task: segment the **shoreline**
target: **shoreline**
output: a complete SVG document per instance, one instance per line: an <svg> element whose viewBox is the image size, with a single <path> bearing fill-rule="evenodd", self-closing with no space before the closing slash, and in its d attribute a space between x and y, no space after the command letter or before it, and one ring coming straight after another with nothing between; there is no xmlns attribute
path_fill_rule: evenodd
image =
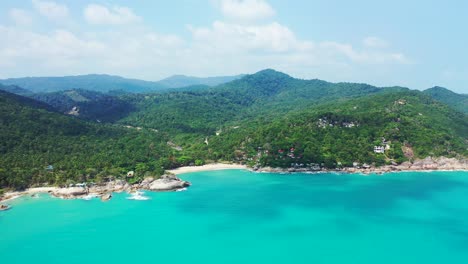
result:
<svg viewBox="0 0 468 264"><path fill-rule="evenodd" d="M141 182L132 185L123 180L119 179L102 184L80 187L75 186L65 187L41 187L29 188L23 191L16 191L8 192L0 196L0 202L10 201L23 196L27 195L31 196L40 193L49 193L51 196L63 199L68 199L99 198L103 201L107 201L111 199L113 193L117 193L126 192L131 193L141 191L166 192L173 191L179 191L185 189L191 185L190 182L181 180L174 175L166 174L159 178L147 177Z"/></svg>
<svg viewBox="0 0 468 264"><path fill-rule="evenodd" d="M32 187L34 188L29 188L23 191L17 191L9 192L5 193L1 198L0 196L0 201L3 202L10 201L16 199L25 195L30 195L42 193L50 193L56 191L60 189L59 187Z"/></svg>
<svg viewBox="0 0 468 264"><path fill-rule="evenodd" d="M211 164L207 164L200 166L185 166L170 170L167 170L167 172L172 173L177 175L180 174L195 172L210 171L222 170L237 169L242 169L249 170L250 168L245 165L237 164L236 164L215 163Z"/></svg>
<svg viewBox="0 0 468 264"><path fill-rule="evenodd" d="M145 178L142 182L132 185L123 180L115 180L102 185L94 186L89 188L71 187L59 188L61 187L39 187L29 188L24 191L18 191L8 192L0 196L0 202L7 202L25 195L31 195L39 193L49 193L53 196L65 199L78 199L90 195L100 196L103 201L111 199L112 193L117 193L125 191L129 192L145 190L154 191L175 191L190 186L190 183L179 179L176 175L195 172L225 170L237 169L260 173L338 173L349 174L358 173L366 175L371 174L378 174L400 172L423 172L446 171L446 172L457 171L468 172L468 160L442 157L436 158L427 157L427 158L417 160L411 163L407 162L397 165L387 165L379 167L370 166L366 167L347 167L342 169L284 168L261 167L255 168L251 168L246 165L230 163L217 163L207 164L200 166L185 166L170 170L164 175L157 179L150 177Z"/></svg>

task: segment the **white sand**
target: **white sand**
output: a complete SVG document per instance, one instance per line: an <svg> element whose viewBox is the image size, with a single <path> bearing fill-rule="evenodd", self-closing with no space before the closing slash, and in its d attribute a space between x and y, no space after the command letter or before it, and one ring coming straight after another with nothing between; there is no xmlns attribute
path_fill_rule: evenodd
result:
<svg viewBox="0 0 468 264"><path fill-rule="evenodd" d="M170 170L168 170L168 172L176 174L180 174L193 172L208 171L220 170L237 169L248 169L248 167L244 165L234 164L230 164L217 163L213 164L208 164L201 166L191 166L181 167L176 169Z"/></svg>
<svg viewBox="0 0 468 264"><path fill-rule="evenodd" d="M54 191L60 189L57 187L38 187L36 188L29 188L24 191L20 192L8 192L4 194L4 199L0 201L2 201L3 202L21 197L23 195L30 195L38 193L45 193L50 191Z"/></svg>

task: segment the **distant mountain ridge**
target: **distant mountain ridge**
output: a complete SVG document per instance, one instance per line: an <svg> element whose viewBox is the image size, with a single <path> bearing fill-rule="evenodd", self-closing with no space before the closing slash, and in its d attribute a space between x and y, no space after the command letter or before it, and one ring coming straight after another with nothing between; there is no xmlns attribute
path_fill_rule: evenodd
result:
<svg viewBox="0 0 468 264"><path fill-rule="evenodd" d="M4 85L0 83L0 90L6 91L12 93L19 95L25 95L32 94L32 92L16 85Z"/></svg>
<svg viewBox="0 0 468 264"><path fill-rule="evenodd" d="M435 86L435 87L425 90L424 93L429 95L438 101L442 102L466 114L468 113L468 95L466 94L459 94L452 91L448 89L443 87Z"/></svg>
<svg viewBox="0 0 468 264"><path fill-rule="evenodd" d="M150 92L156 90L166 88L160 86L156 83L152 82L134 79L129 79L118 76L107 75L103 74L91 74L87 75L68 76L60 77L35 77L13 78L1 80L0 83L7 85L16 85L29 90L35 93L54 92L75 89L83 89L101 92L108 92L114 90L123 90L127 92Z"/></svg>
<svg viewBox="0 0 468 264"><path fill-rule="evenodd" d="M200 85L214 86L233 81L241 78L246 75L242 74L241 75L229 76L207 77L203 78L183 75L174 75L156 82L163 86L170 88L177 88L189 86Z"/></svg>
<svg viewBox="0 0 468 264"><path fill-rule="evenodd" d="M82 89L104 93L115 91L119 91L129 93L133 93L166 92L171 89L192 86L197 86L201 85L214 86L240 78L244 75L213 77L203 78L180 75L175 75L157 82L126 78L117 76L102 74L90 74L86 75L69 76L57 77L35 77L13 78L0 80L0 84L7 86L15 85L28 90L33 93L45 93L62 91L76 89Z"/></svg>

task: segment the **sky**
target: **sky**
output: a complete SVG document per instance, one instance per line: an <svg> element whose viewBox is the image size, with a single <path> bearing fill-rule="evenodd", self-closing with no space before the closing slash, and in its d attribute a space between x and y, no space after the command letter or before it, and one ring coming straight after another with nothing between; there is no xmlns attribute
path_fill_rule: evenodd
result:
<svg viewBox="0 0 468 264"><path fill-rule="evenodd" d="M99 73L149 80L158 80L174 74L182 74L202 77L253 73L266 68L271 68L301 79L321 79L334 82L356 82L382 86L403 86L415 89L424 89L438 85L457 92L468 93L468 1L454 0L437 1L429 0L397 0L389 1L367 0L340 1L336 0L180 0L165 1L94 0L1 0L0 5L0 78L32 76L57 76Z"/></svg>

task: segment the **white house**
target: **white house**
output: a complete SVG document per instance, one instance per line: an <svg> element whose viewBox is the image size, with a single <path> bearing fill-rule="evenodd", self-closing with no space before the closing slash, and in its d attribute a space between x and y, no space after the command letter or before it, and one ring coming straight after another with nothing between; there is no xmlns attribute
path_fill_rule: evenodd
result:
<svg viewBox="0 0 468 264"><path fill-rule="evenodd" d="M374 146L374 152L377 153L384 153L385 151L385 147L383 146Z"/></svg>

